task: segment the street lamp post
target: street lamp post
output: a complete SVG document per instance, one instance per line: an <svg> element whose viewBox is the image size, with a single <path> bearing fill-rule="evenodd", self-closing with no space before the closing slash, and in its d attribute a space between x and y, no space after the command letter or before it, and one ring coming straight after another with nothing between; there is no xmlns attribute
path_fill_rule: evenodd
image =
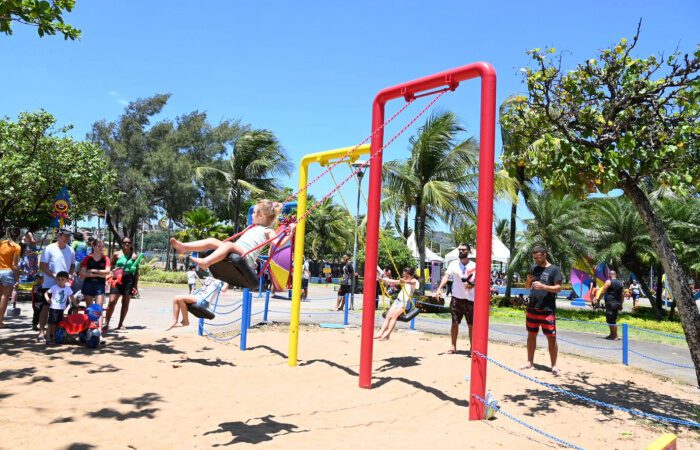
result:
<svg viewBox="0 0 700 450"><path fill-rule="evenodd" d="M356 173L358 185L357 199L356 218L356 224L354 237L353 260L353 276L351 282L350 309L354 309L354 297L356 286L357 260L358 233L359 227L359 215L361 191L361 184L364 174L364 167L367 162L358 160L352 164L354 170L360 170Z"/></svg>

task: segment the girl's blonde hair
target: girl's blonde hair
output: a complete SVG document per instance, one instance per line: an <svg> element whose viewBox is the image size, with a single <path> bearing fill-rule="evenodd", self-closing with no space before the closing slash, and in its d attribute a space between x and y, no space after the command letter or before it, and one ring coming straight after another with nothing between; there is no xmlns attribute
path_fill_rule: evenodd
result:
<svg viewBox="0 0 700 450"><path fill-rule="evenodd" d="M258 213L259 213L264 217L265 221L265 225L271 227L276 227L278 218L282 211L282 207L283 205L279 202L274 202L270 200L264 199L258 201L256 205Z"/></svg>

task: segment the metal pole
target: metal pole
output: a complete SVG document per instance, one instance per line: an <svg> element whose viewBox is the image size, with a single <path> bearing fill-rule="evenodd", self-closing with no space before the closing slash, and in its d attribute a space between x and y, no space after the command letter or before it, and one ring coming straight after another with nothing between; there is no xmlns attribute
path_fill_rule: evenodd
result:
<svg viewBox="0 0 700 450"><path fill-rule="evenodd" d="M624 365L629 365L628 358L629 343L628 338L628 324L623 322L622 327L622 361Z"/></svg>
<svg viewBox="0 0 700 450"><path fill-rule="evenodd" d="M198 334L199 336L203 336L204 326L204 319L202 318L200 318L198 322Z"/></svg>
<svg viewBox="0 0 700 450"><path fill-rule="evenodd" d="M364 174L363 171L359 171L356 175L358 180L357 204L356 209L356 226L354 236L353 259L353 276L351 282L350 304L350 308L354 310L354 296L356 288L356 275L358 271L357 264L357 250L358 242L359 220L359 214L361 194L361 182Z"/></svg>
<svg viewBox="0 0 700 450"><path fill-rule="evenodd" d="M349 309L349 298L350 294L345 294L344 314L344 318L343 325L348 325Z"/></svg>
<svg viewBox="0 0 700 450"><path fill-rule="evenodd" d="M264 310L264 314L263 321L266 322L268 321L269 302L270 300L270 290L266 291L265 303Z"/></svg>
<svg viewBox="0 0 700 450"><path fill-rule="evenodd" d="M248 301L249 289L244 288L243 293L243 300L241 316L241 321L240 344L239 346L240 350L246 350L247 338L247 329L248 311L249 305Z"/></svg>

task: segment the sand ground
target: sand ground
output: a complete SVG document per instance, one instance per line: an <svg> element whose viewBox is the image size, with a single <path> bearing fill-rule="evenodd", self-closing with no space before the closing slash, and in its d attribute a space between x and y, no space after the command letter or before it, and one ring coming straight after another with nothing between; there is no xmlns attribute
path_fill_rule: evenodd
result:
<svg viewBox="0 0 700 450"><path fill-rule="evenodd" d="M74 345L47 347L34 341L35 333L28 329L3 330L0 341L0 448L117 449L177 449L256 445L265 448L414 448L558 448L555 443L502 416L490 421L468 422L469 358L464 354L446 355L447 337L400 330L389 341L375 344L373 390L358 389L359 329L324 329L309 324L300 331L300 366L290 369L286 357L288 341L287 325L267 325L254 328L248 338L249 351L196 336L191 328L166 332L138 325L108 334L108 344L96 352ZM585 448L640 449L668 430L679 433L679 448L700 448L700 434L657 424L576 402L490 365L487 384L504 410L539 428ZM698 421L698 389L626 367L609 365L567 355L562 357L563 377L556 378L541 365L529 374L598 399L659 414ZM499 344L490 344L490 355L514 368L523 363L524 348ZM539 350L535 361L547 362L546 352Z"/></svg>

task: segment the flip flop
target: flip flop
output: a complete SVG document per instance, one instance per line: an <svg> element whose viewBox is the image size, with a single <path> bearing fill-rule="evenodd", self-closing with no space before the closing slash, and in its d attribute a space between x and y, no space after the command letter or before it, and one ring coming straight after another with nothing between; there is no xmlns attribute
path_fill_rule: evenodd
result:
<svg viewBox="0 0 700 450"><path fill-rule="evenodd" d="M554 376L557 376L561 375L562 372L561 369L554 367L556 368L552 368L551 371Z"/></svg>

